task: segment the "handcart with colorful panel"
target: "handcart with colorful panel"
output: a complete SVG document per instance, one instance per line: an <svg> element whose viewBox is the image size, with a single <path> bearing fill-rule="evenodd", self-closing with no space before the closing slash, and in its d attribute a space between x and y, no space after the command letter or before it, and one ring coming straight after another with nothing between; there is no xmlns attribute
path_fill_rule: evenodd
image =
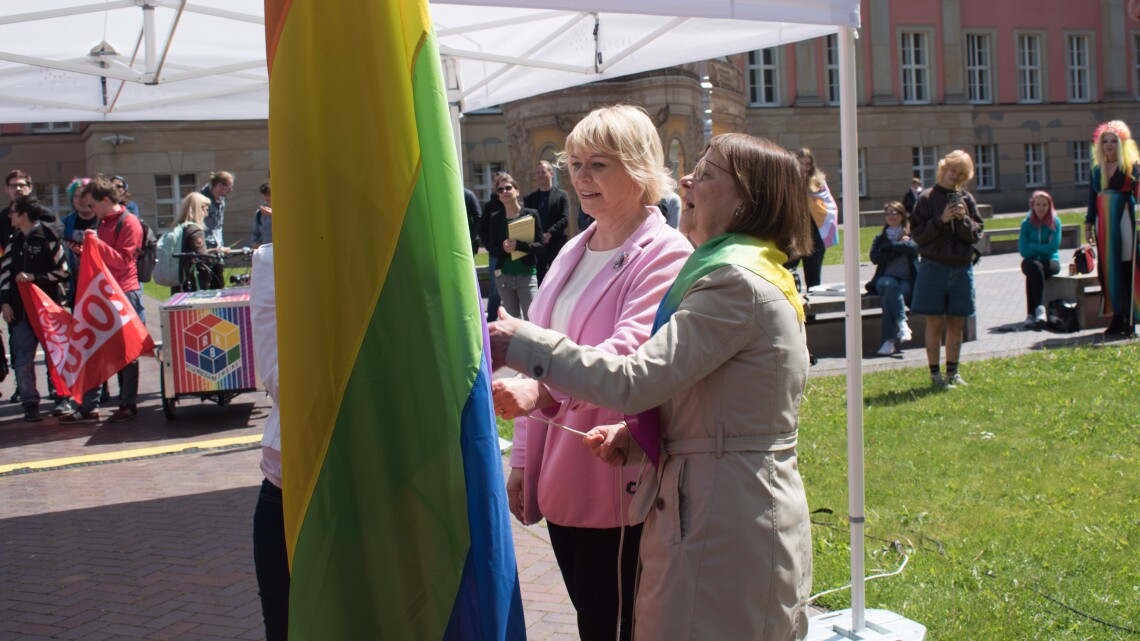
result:
<svg viewBox="0 0 1140 641"><path fill-rule="evenodd" d="M179 399L192 397L225 405L240 393L263 390L255 369L248 286L174 294L162 307L160 315L161 323L162 345L158 353L162 371L160 384L163 410L167 419L174 419L175 406Z"/></svg>

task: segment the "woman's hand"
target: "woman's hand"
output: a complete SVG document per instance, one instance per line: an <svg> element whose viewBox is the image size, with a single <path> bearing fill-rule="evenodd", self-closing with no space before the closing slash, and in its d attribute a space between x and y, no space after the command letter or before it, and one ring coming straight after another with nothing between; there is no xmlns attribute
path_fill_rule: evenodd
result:
<svg viewBox="0 0 1140 641"><path fill-rule="evenodd" d="M512 338L522 321L511 316L504 308L499 307L499 320L488 325L488 330L490 338L492 363L492 370L497 369L505 365L507 352Z"/></svg>
<svg viewBox="0 0 1140 641"><path fill-rule="evenodd" d="M492 391L496 413L504 419L511 419L526 415L533 411L537 408L540 395L540 385L537 381L527 378L515 378L511 379L501 379L492 382Z"/></svg>
<svg viewBox="0 0 1140 641"><path fill-rule="evenodd" d="M508 505L511 513L522 525L527 525L524 517L523 504L523 492L524 468L511 468L506 485L506 490L508 498Z"/></svg>
<svg viewBox="0 0 1140 641"><path fill-rule="evenodd" d="M516 240L510 239L505 239L502 244L504 251L509 253L515 251L517 244Z"/></svg>
<svg viewBox="0 0 1140 641"><path fill-rule="evenodd" d="M25 283L34 281L34 277L31 273L21 272L16 275L15 280L18 282L23 282Z"/></svg>
<svg viewBox="0 0 1140 641"><path fill-rule="evenodd" d="M14 321L14 312L12 308L9 304L3 304L0 310L0 314L6 322L11 323Z"/></svg>
<svg viewBox="0 0 1140 641"><path fill-rule="evenodd" d="M1094 233L1094 229L1093 225L1087 224L1085 226L1085 234L1087 243L1091 245L1096 245L1096 237Z"/></svg>
<svg viewBox="0 0 1140 641"><path fill-rule="evenodd" d="M959 204L946 205L941 217L942 223L948 223L956 219L964 218L963 206Z"/></svg>
<svg viewBox="0 0 1140 641"><path fill-rule="evenodd" d="M590 430L583 439L583 443L590 448L591 452L603 461L615 466L623 466L628 459L630 443L630 435L628 426L624 421L618 424L600 425Z"/></svg>

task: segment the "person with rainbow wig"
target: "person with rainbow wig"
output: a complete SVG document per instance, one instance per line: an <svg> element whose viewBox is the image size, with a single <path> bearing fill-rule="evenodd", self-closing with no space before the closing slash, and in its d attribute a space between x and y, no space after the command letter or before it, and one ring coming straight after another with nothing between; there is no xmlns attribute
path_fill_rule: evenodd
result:
<svg viewBox="0 0 1140 641"><path fill-rule="evenodd" d="M1112 316L1104 335L1135 336L1135 326L1140 320L1140 279L1138 275L1135 203L1140 182L1140 153L1128 127L1123 121L1115 120L1100 124L1093 133L1093 166L1088 207L1085 222L1085 235L1097 248L1098 273L1102 294L1101 316Z"/></svg>

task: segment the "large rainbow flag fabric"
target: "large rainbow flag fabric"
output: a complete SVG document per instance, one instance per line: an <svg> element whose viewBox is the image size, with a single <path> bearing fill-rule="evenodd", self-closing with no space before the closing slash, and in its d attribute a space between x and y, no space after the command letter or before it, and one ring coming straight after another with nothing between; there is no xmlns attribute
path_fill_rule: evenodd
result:
<svg viewBox="0 0 1140 641"><path fill-rule="evenodd" d="M270 68L270 162L273 184L285 520L291 567L289 639L329 641L367 639L524 639L525 628L491 400L487 340L470 251L460 178L437 50L426 0L347 2L332 0L266 0L267 51Z"/></svg>

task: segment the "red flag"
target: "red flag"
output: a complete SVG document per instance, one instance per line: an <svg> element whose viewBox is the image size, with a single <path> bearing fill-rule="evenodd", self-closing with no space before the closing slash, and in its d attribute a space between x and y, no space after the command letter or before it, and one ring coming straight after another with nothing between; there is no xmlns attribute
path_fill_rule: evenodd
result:
<svg viewBox="0 0 1140 641"><path fill-rule="evenodd" d="M154 343L143 323L118 284L105 267L100 252L101 241L93 234L87 234L80 263L74 315L61 308L37 287L26 283L18 283L30 322L47 355L50 370L59 391L81 401L83 393L101 384L141 355L153 355Z"/></svg>

